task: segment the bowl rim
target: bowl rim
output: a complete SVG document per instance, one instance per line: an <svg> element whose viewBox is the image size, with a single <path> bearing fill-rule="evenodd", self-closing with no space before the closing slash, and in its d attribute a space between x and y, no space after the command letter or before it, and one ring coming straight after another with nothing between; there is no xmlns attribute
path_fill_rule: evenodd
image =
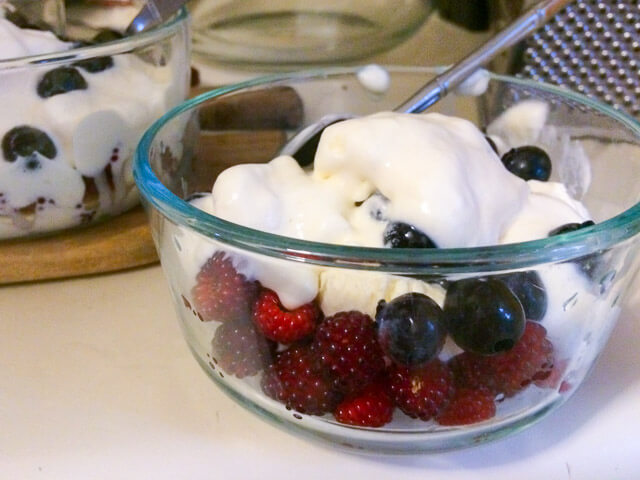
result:
<svg viewBox="0 0 640 480"><path fill-rule="evenodd" d="M268 256L323 266L440 276L447 274L516 270L541 264L567 261L605 250L640 233L640 202L611 218L592 226L556 236L516 243L477 247L422 249L396 249L338 245L291 238L254 229L224 220L199 209L171 192L154 174L148 161L149 153L154 139L160 130L175 117L215 97L243 89L286 81L298 81L313 78L326 78L348 74L354 75L366 65L325 68L267 75L217 88L188 100L170 110L150 126L141 139L134 155L133 172L136 183L147 208L153 207L176 225L188 228L230 246ZM640 123L631 117L600 102L562 87L489 72L489 79L538 90L565 98L604 114L622 124L640 138ZM415 67L384 65L389 72L439 73L447 67Z"/></svg>
<svg viewBox="0 0 640 480"><path fill-rule="evenodd" d="M152 45L170 36L179 31L184 23L190 20L190 16L186 7L181 7L178 12L165 22L146 31L119 39L94 45L87 45L49 53L4 59L0 59L0 70L23 68L31 66L47 66L65 64L75 61L103 56L111 56L129 52Z"/></svg>

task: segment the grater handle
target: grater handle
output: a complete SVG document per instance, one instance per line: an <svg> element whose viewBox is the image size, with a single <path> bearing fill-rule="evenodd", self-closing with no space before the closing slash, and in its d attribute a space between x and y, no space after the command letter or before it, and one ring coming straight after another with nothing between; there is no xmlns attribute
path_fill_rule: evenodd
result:
<svg viewBox="0 0 640 480"><path fill-rule="evenodd" d="M543 25L548 21L560 10L574 0L546 0L538 3L462 60L449 68L422 87L422 88L395 110L410 113L421 112L441 99L453 88L459 85L480 67L508 47L512 46Z"/></svg>

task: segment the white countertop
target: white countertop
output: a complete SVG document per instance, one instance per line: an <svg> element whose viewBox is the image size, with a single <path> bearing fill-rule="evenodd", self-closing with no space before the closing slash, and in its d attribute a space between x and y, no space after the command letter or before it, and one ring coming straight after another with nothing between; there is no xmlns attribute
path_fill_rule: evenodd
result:
<svg viewBox="0 0 640 480"><path fill-rule="evenodd" d="M196 365L183 340L159 265L131 271L76 279L0 287L0 479L270 479L393 478L404 479L581 480L640 479L640 443L635 436L640 429L640 294L635 296L619 322L597 366L580 390L561 408L526 431L500 441L457 452L402 457L360 456L303 440L266 423L225 396ZM379 62L432 63L427 52L408 62L407 57L425 37L420 36L392 52L378 57Z"/></svg>
<svg viewBox="0 0 640 480"><path fill-rule="evenodd" d="M0 287L0 479L265 479L390 478L447 480L489 478L493 480L640 479L640 442L636 439L640 426L640 319L638 315L639 297L622 316L602 357L586 383L565 405L528 430L508 438L471 449L448 453L402 457L372 457L343 452L301 439L272 426L231 401L209 379L192 358L181 335L161 269L157 266L132 271L80 279Z"/></svg>

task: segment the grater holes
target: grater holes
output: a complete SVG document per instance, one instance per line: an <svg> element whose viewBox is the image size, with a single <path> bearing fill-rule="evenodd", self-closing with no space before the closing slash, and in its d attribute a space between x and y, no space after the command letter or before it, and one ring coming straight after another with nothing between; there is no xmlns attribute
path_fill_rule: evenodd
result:
<svg viewBox="0 0 640 480"><path fill-rule="evenodd" d="M574 90L609 103L616 108L640 112L640 66L640 2L636 0L581 0L568 6L561 12L535 40L530 39L524 44L534 49L527 64L526 56L521 71L526 71L529 66L534 65L527 71L533 76L568 86Z"/></svg>

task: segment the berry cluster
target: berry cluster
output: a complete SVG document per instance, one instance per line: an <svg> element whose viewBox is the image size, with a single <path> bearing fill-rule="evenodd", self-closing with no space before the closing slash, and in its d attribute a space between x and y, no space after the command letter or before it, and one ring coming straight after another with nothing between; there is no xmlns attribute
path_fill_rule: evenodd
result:
<svg viewBox="0 0 640 480"><path fill-rule="evenodd" d="M375 317L356 311L344 311L325 318L314 301L289 311L282 304L277 293L248 278L237 269L231 256L219 250L202 267L192 292L194 306L201 320L219 322L212 344L213 356L224 371L239 378L262 373L261 386L265 394L297 412L315 415L332 414L339 423L368 427L380 427L390 422L396 408L411 417L448 426L472 424L492 418L496 411L496 398L510 397L533 383L542 388L553 387L554 350L543 326L524 312L540 313L540 306L527 304L531 299L529 286L521 284L528 280L541 287L540 278L532 272L516 277L496 277L453 282L449 287L443 308L424 294L408 293L388 302L380 301ZM446 360L439 356L447 336L462 348L462 352Z"/></svg>

